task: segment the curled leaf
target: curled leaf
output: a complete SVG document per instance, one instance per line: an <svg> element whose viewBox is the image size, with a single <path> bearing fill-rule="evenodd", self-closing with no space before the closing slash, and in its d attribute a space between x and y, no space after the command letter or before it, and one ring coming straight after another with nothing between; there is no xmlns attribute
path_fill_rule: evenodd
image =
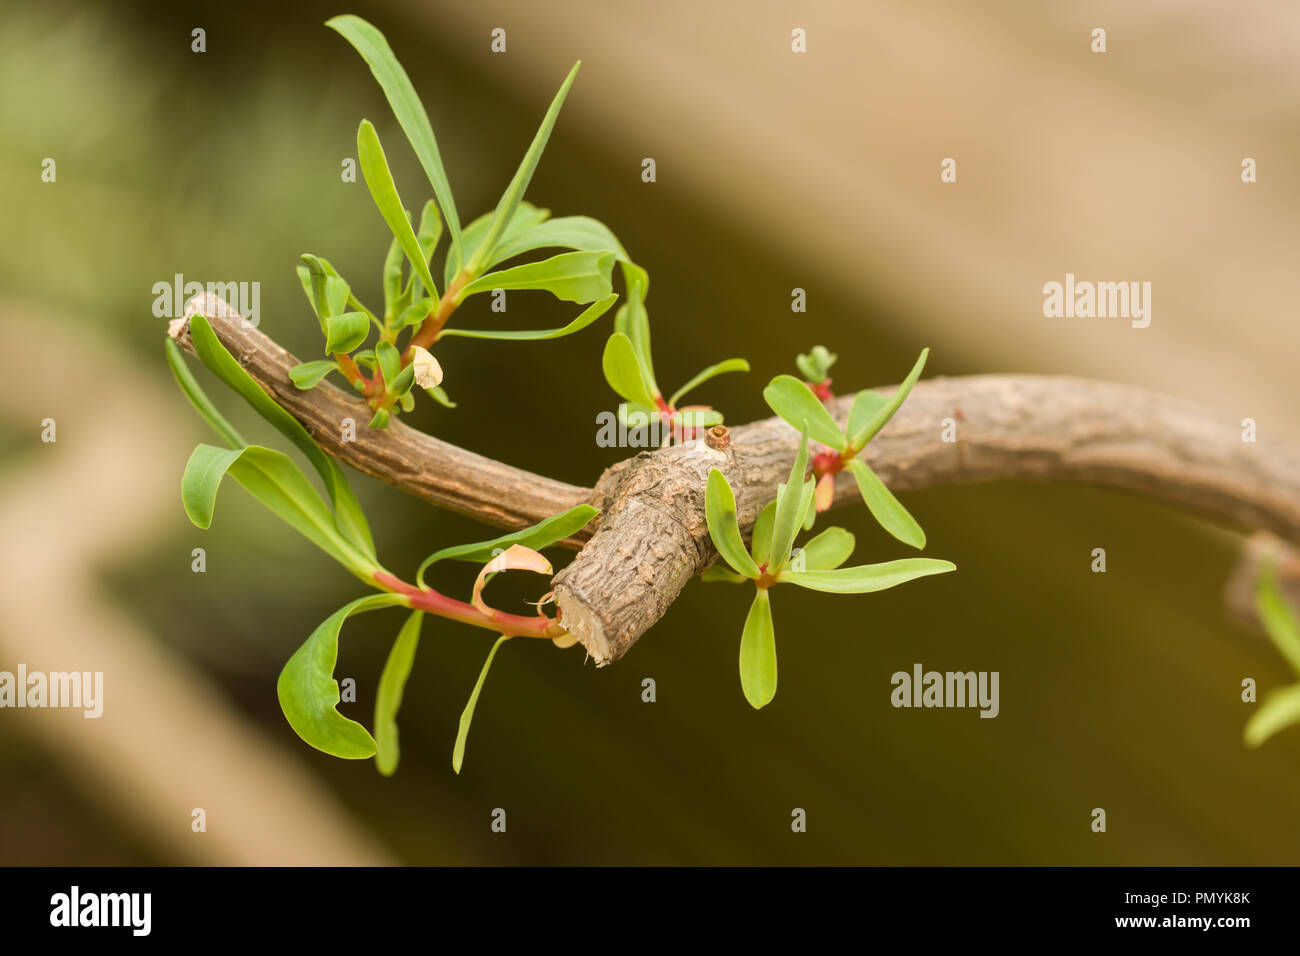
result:
<svg viewBox="0 0 1300 956"><path fill-rule="evenodd" d="M438 387L443 379L443 372L440 365L431 353L421 346L414 346L412 350L412 357L411 366L414 370L415 384L424 389Z"/></svg>
<svg viewBox="0 0 1300 956"><path fill-rule="evenodd" d="M489 577L493 574L508 570L525 570L548 575L554 573L549 561L537 551L519 544L512 544L504 551L494 557L483 566L474 584L471 602L476 608L486 614L490 614L491 610L482 598L481 593Z"/></svg>

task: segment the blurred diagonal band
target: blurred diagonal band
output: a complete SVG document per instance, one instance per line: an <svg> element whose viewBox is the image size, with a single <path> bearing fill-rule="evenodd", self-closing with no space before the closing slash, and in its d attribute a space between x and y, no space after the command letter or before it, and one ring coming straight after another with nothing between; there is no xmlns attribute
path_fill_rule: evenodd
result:
<svg viewBox="0 0 1300 956"><path fill-rule="evenodd" d="M608 469L593 489L573 486L490 460L395 422L386 430L358 429L355 442L341 440L341 421L369 418L361 400L327 383L301 392L288 379L296 360L213 295L202 308L221 340L268 392L303 423L325 450L342 461L437 505L506 529L525 526L585 501L603 509L595 529L565 543L583 550L553 581L562 619L600 666L618 659L667 611L689 579L716 559L704 517L704 489L710 467L721 467L735 490L739 517L745 532L787 474L799 437L787 423L775 417L736 428L724 451L693 443L639 454ZM1267 531L1300 546L1300 449L1246 440L1241 426L1177 399L1129 385L1066 377L1019 375L986 375L920 381L898 414L862 453L862 458L895 492L1007 478L1080 482L1130 492L1182 507L1243 532ZM856 500L852 475L840 474L836 486L836 504ZM853 400L851 395L837 401L833 412L843 424ZM179 329L178 342L190 349L187 330Z"/></svg>

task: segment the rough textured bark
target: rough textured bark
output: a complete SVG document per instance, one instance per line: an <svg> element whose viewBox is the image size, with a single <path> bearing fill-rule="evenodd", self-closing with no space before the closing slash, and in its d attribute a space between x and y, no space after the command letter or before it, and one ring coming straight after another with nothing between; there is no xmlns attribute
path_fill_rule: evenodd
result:
<svg viewBox="0 0 1300 956"><path fill-rule="evenodd" d="M302 393L287 380L294 358L237 318L219 299L200 302L220 338L269 392L305 424L326 450L349 464L439 505L505 528L519 527L587 500L604 510L578 557L553 580L562 619L601 666L619 658L671 605L687 581L715 559L704 519L703 491L709 470L718 466L733 484L744 530L787 476L799 436L775 417L732 429L723 448L704 441L637 455L608 469L593 489L578 488L483 458L395 422L385 431L369 431L363 403L354 396L326 384ZM1269 531L1300 546L1300 450L1243 442L1240 427L1181 401L1133 386L1061 377L994 375L920 381L898 414L863 453L863 459L896 491L1007 478L1076 481L1122 490L1181 506L1243 531ZM852 477L842 473L836 483L836 505L859 500ZM360 422L355 443L339 441L339 423L348 416ZM852 399L841 398L833 411L842 423ZM946 425L957 440L944 441Z"/></svg>

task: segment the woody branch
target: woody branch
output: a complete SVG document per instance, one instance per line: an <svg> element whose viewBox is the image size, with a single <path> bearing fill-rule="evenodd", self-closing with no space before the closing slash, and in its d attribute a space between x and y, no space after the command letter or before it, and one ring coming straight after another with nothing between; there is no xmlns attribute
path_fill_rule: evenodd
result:
<svg viewBox="0 0 1300 956"><path fill-rule="evenodd" d="M777 417L737 427L721 437L636 455L607 469L592 489L570 485L477 455L394 421L384 430L357 428L355 441L343 440L342 420L367 420L362 401L328 383L300 392L288 378L297 360L211 294L190 308L205 314L222 342L268 393L299 420L327 452L353 467L436 505L506 529L520 528L586 501L603 509L595 524L565 543L581 552L553 581L562 621L601 666L617 659L670 607L686 583L715 559L704 516L704 488L710 468L721 468L735 490L740 523L746 532L762 506L773 498L797 451L798 434ZM861 455L895 492L1005 478L1081 482L1130 492L1182 507L1241 531L1267 531L1300 546L1300 448L1243 441L1239 426L1172 397L1128 385L1067 377L1020 375L987 375L920 381L896 416ZM856 500L852 477L837 476L835 504ZM843 423L852 398L838 399L831 412ZM182 347L191 348L187 327L174 332Z"/></svg>

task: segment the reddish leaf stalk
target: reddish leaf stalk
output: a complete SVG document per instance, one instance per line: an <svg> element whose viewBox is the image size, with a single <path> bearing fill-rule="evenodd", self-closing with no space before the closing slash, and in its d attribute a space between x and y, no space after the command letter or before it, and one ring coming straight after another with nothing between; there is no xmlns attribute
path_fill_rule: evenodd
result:
<svg viewBox="0 0 1300 956"><path fill-rule="evenodd" d="M407 596L411 609L424 611L441 617L490 630L513 637L519 636L552 639L566 633L557 621L539 613L534 617L513 614L490 608L486 613L470 604L446 596L430 588L420 588L405 582L388 572L380 571L374 577L376 585L387 591Z"/></svg>

